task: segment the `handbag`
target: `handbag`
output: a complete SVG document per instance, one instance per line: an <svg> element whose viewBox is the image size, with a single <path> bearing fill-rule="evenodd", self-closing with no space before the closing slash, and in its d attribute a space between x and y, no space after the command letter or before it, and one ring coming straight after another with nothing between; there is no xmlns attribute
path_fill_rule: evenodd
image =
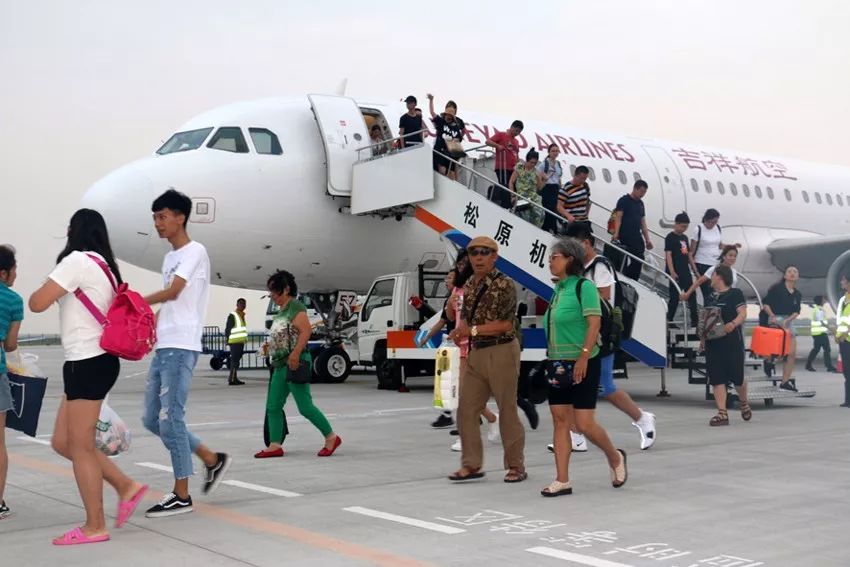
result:
<svg viewBox="0 0 850 567"><path fill-rule="evenodd" d="M447 139L446 144L448 152L450 153L452 157L456 157L465 155L465 151L463 145L460 141L453 139Z"/></svg>
<svg viewBox="0 0 850 567"><path fill-rule="evenodd" d="M36 436L40 413L48 379L44 377L22 376L9 372L7 376L9 381L14 408L6 413L6 427L14 429L32 437Z"/></svg>
<svg viewBox="0 0 850 567"><path fill-rule="evenodd" d="M306 361L300 359L299 366L294 370L290 369L287 362L287 381L294 384L309 384L311 381L311 371L310 364ZM290 341L290 354L293 349L291 342L292 335L291 334L291 326L287 323L287 335Z"/></svg>
<svg viewBox="0 0 850 567"><path fill-rule="evenodd" d="M702 337L707 341L715 340L723 337L728 334L723 321L720 307L705 307L703 313L703 320Z"/></svg>

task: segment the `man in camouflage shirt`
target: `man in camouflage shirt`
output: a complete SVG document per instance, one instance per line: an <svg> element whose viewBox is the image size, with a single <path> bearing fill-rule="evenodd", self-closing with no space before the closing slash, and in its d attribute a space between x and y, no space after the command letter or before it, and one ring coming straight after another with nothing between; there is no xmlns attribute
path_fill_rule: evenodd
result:
<svg viewBox="0 0 850 567"><path fill-rule="evenodd" d="M457 343L469 336L470 350L466 371L461 380L457 417L462 449L462 467L448 478L455 481L469 480L482 477L483 451L479 418L491 395L495 398L499 411L499 422L504 452L504 466L508 470L505 482L519 482L527 478L524 463L524 449L525 433L517 412L517 387L520 364L520 346L516 336L515 326L517 303L514 282L495 269L498 253L498 244L490 237L475 237L467 247L474 274L465 284L462 317L450 336Z"/></svg>

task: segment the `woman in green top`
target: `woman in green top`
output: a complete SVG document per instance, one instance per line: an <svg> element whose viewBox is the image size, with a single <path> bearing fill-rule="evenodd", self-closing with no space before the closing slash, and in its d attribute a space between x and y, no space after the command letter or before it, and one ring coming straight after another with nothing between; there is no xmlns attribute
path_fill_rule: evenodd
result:
<svg viewBox="0 0 850 567"><path fill-rule="evenodd" d="M289 372L297 369L302 361L312 365L312 358L306 347L312 331L305 306L295 299L298 292L294 277L287 271L278 271L268 279L267 286L271 298L280 308L273 320L269 335L270 358L274 371L269 382L266 405L266 413L269 431L269 445L263 450L255 454L255 458L283 457L284 453L282 446L284 427L282 411L290 392L295 399L299 413L317 427L325 438L325 445L317 455L321 457L331 456L341 443L341 439L333 430L327 419L313 403L309 384L292 383L288 379Z"/></svg>
<svg viewBox="0 0 850 567"><path fill-rule="evenodd" d="M600 301L596 285L591 281L580 277L584 270L584 252L581 242L572 238L565 238L554 242L549 260L550 270L556 281L553 297L544 318L544 327L547 337L547 374L550 384L549 401L554 427L554 443L557 478L540 493L548 497L572 493L568 471L571 449L570 430L574 429L585 436L605 453L611 470L613 487L617 488L626 483L627 475L625 452L614 447L607 433L595 420L595 410L601 374L598 339L601 323Z"/></svg>
<svg viewBox="0 0 850 567"><path fill-rule="evenodd" d="M544 182L543 175L538 171L537 166L539 159L539 154L532 148L527 154L525 162L517 165L509 181L509 189L528 202L521 209L517 211L517 215L535 226L541 226L544 218L544 210L542 206L542 196L537 192L542 189ZM513 195L515 207L517 197Z"/></svg>

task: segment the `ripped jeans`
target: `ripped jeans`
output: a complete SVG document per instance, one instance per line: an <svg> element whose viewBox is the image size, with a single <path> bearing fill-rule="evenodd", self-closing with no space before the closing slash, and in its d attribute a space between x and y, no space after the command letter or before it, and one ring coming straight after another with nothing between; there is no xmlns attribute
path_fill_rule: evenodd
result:
<svg viewBox="0 0 850 567"><path fill-rule="evenodd" d="M185 408L191 384L194 369L200 353L183 349L165 348L158 349L151 364L145 390L144 410L142 420L144 427L159 437L170 452L173 471L175 479L184 479L193 476L192 455L202 442L188 430L185 421Z"/></svg>

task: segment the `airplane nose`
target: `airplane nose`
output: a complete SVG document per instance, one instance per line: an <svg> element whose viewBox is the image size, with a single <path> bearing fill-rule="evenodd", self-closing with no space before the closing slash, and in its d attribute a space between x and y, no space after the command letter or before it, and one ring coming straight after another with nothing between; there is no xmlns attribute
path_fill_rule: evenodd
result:
<svg viewBox="0 0 850 567"><path fill-rule="evenodd" d="M139 263L146 251L151 240L151 234L154 230L150 209L153 198L153 182L136 164L130 164L115 171L98 181L87 190L81 206L97 210L104 216L110 236L112 247L117 257L131 263Z"/></svg>

